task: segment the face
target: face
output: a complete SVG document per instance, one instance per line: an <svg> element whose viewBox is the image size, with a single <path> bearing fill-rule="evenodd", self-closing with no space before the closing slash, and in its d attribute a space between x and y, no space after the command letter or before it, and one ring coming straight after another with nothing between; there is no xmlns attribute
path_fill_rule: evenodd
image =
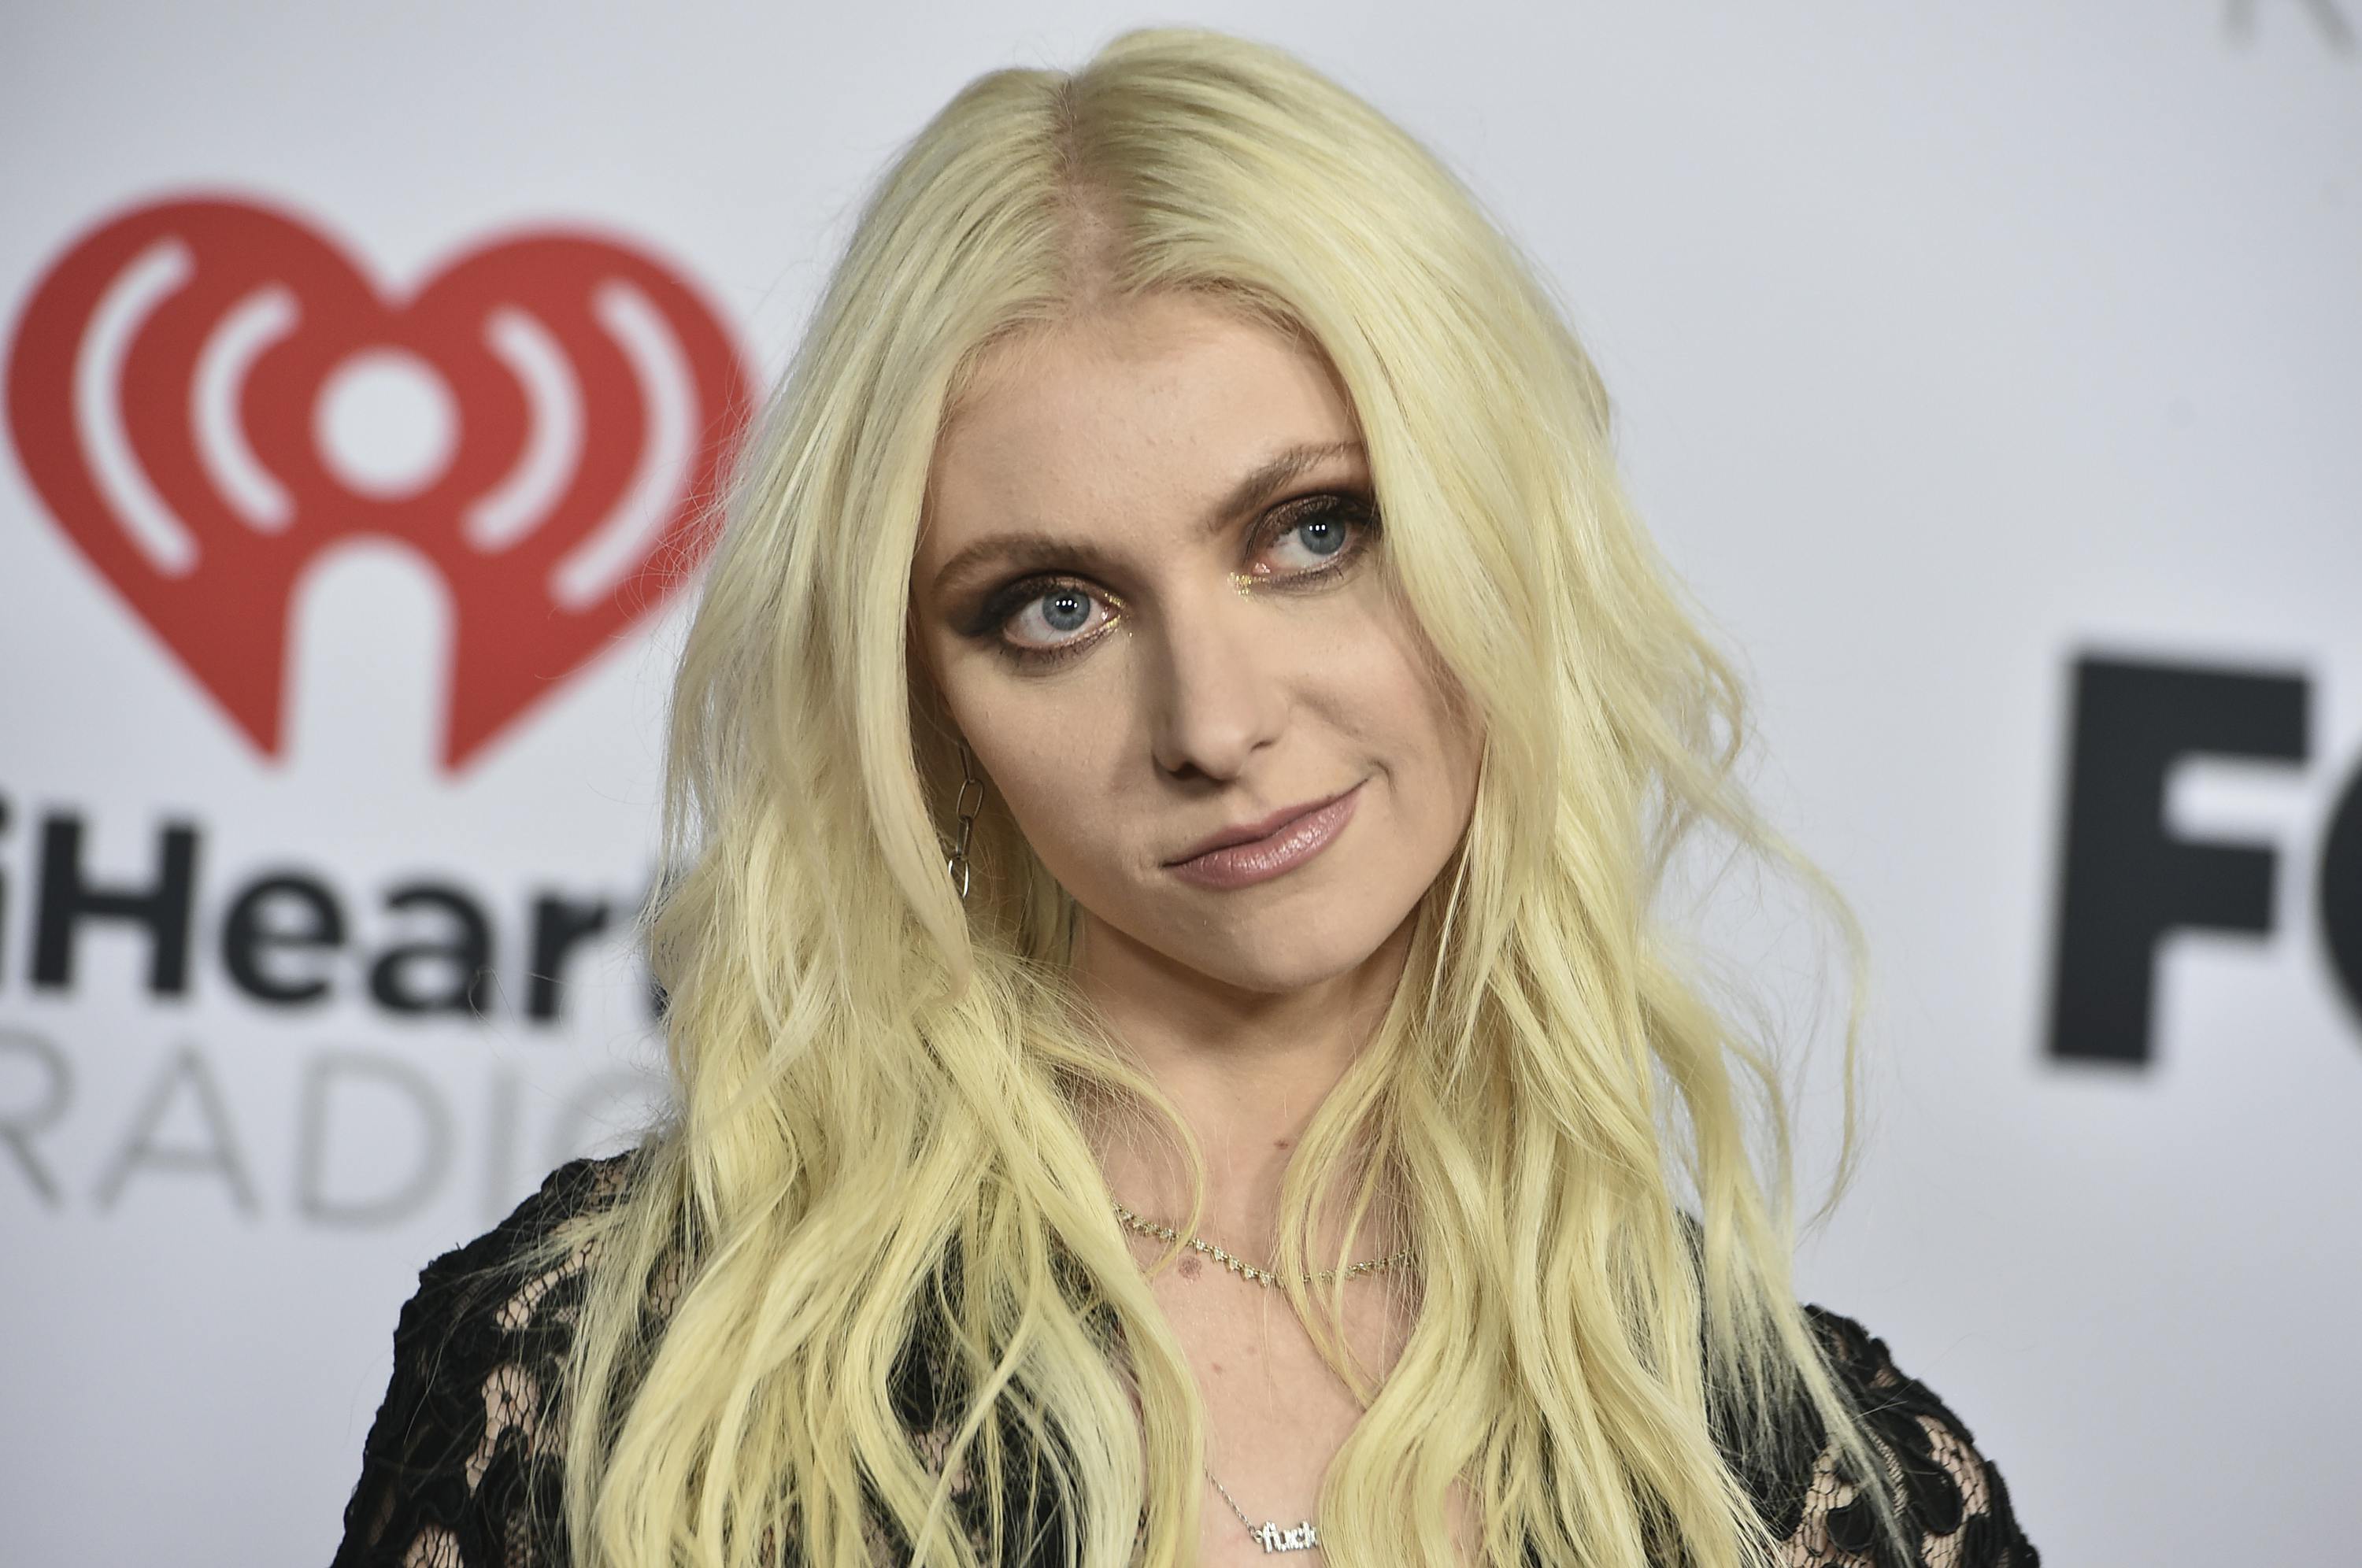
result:
<svg viewBox="0 0 2362 1568"><path fill-rule="evenodd" d="M1085 912L1078 967L1129 958L1252 992L1289 992L1348 974L1399 933L1462 837L1473 803L1480 741L1426 668L1424 640L1385 589L1370 473L1349 401L1322 358L1268 328L1207 303L1165 294L996 346L939 443L912 578L913 650L977 765L1034 851ZM1211 858L1187 858L1209 837L1253 829L1339 797L1337 803Z"/></svg>

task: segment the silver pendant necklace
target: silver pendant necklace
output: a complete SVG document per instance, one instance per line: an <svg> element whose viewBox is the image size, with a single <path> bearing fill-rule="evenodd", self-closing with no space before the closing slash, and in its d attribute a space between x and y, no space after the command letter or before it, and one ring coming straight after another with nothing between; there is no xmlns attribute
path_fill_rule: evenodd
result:
<svg viewBox="0 0 2362 1568"><path fill-rule="evenodd" d="M1278 1274L1257 1266L1193 1235L1184 1237L1174 1228L1148 1220L1129 1209L1120 1200L1112 1203L1116 1215L1126 1227L1146 1236L1168 1242L1176 1242L1212 1258L1223 1267L1246 1279L1272 1289L1282 1286ZM1412 1260L1413 1250L1407 1246L1387 1256L1351 1264L1342 1272L1347 1278L1404 1265ZM1338 1270L1309 1271L1301 1275L1302 1282L1308 1285L1337 1278Z"/></svg>
<svg viewBox="0 0 2362 1568"><path fill-rule="evenodd" d="M1266 1287L1279 1287L1281 1281L1275 1272L1258 1267L1194 1236L1184 1237L1175 1229L1144 1220L1117 1200L1113 1206L1119 1220L1129 1228L1153 1238L1181 1243L1208 1255L1231 1272ZM1258 1526L1244 1512L1208 1465L1204 1473L1251 1537L1268 1553L1314 1550L1320 1546L1317 1525L1308 1518L1292 1527L1283 1527L1269 1519ZM1407 1247L1385 1257L1350 1264L1343 1272L1347 1278L1410 1263L1413 1251ZM1324 1270L1304 1274L1303 1282L1308 1285L1336 1278L1337 1271Z"/></svg>
<svg viewBox="0 0 2362 1568"><path fill-rule="evenodd" d="M1320 1545L1315 1523L1308 1519L1292 1528L1283 1528L1269 1520L1259 1526L1251 1521L1208 1466L1205 1474L1250 1534L1267 1553L1315 1549Z"/></svg>

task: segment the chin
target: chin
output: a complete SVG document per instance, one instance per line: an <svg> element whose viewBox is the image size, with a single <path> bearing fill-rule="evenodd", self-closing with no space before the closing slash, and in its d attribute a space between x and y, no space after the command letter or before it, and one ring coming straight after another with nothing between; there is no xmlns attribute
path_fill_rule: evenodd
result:
<svg viewBox="0 0 2362 1568"><path fill-rule="evenodd" d="M1215 950L1175 955L1208 977L1245 990L1283 995L1350 974L1371 957L1385 939L1386 930L1370 933L1364 941L1361 933L1341 933L1332 928L1317 933L1304 933L1299 924L1295 934L1311 936L1309 941L1275 945L1253 941L1253 922L1232 927L1240 938Z"/></svg>

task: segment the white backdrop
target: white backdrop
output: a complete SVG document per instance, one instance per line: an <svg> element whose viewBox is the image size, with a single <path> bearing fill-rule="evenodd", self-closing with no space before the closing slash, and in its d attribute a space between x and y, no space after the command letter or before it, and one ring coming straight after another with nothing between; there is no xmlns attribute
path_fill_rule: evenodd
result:
<svg viewBox="0 0 2362 1568"><path fill-rule="evenodd" d="M2362 1032L2362 74L2351 0L1787 6L1742 17L1654 4L1351 6L1267 0L1187 12L1298 49L1437 145L1553 276L1621 403L1624 455L1646 516L1744 655L1765 700L1772 805L1857 901L1875 943L1876 1139L1860 1189L1804 1255L1805 1295L1862 1319L1969 1421L2054 1563L2350 1560ZM455 519L392 494L511 418L426 333L325 382L267 379L291 320L358 321L521 235L566 233L641 282L581 330L622 358L576 389L512 315L503 361L577 433L518 481L545 505L618 418L643 467L608 476L618 549L663 519L736 349L763 382L779 367L868 177L962 81L1000 63L1070 64L1137 15L1076 4L750 7L22 6L0 51L0 305L15 378L0 505L0 1562L324 1562L386 1376L393 1318L425 1258L483 1229L563 1156L613 1146L650 1056L643 976L616 935L652 874L657 745L679 599L567 653L494 631L429 548L353 534L276 599L254 575L173 602L124 562L143 446L194 427L196 461L149 476L168 513L212 479L259 529ZM75 271L99 307L39 292L107 224L193 198L269 209L290 226ZM265 285L302 255L325 280L167 362L139 347L192 277ZM313 442L348 490L274 495L264 458ZM455 951L494 973L475 1011L452 1003ZM532 317L534 276L468 297ZM86 468L113 515L68 493Z"/></svg>

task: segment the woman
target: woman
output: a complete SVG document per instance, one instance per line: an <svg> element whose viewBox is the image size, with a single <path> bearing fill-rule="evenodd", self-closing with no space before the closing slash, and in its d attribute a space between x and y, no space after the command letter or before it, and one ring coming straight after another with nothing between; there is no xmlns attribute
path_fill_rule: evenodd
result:
<svg viewBox="0 0 2362 1568"><path fill-rule="evenodd" d="M744 462L678 680L665 825L682 876L646 922L678 1103L633 1152L567 1165L499 1228L429 1266L396 1331L396 1372L348 1511L339 1564L399 1563L1242 1563L1284 1550L1358 1564L2035 1564L2001 1481L1958 1420L1851 1320L1794 1301L1785 1120L1771 1060L1709 1004L1650 908L1676 845L1706 823L1794 868L1861 942L1841 900L1753 813L1733 777L1745 720L1738 682L1683 609L1613 477L1606 394L1545 291L1432 155L1365 105L1282 52L1203 31L1122 36L1077 73L995 72L959 93L889 171ZM1752 1085L1772 1116L1772 1176L1758 1180L1742 1132Z"/></svg>

